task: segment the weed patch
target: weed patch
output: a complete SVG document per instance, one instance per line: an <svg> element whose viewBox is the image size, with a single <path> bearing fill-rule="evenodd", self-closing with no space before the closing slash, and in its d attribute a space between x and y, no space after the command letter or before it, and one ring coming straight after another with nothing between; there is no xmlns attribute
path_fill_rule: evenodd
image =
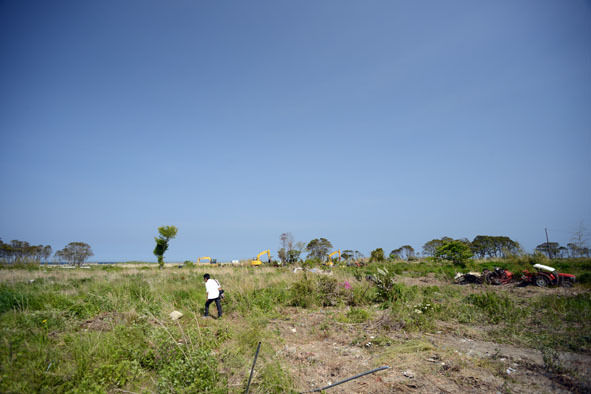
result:
<svg viewBox="0 0 591 394"><path fill-rule="evenodd" d="M470 304L479 309L486 317L490 323L497 324L501 322L513 322L520 317L521 314L512 299L504 295L499 295L496 293L491 291L487 291L479 294L470 294L465 300L466 304Z"/></svg>

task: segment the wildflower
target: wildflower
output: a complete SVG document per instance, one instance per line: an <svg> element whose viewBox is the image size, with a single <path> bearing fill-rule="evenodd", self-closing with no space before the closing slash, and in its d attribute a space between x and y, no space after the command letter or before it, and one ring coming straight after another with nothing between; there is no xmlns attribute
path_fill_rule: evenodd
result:
<svg viewBox="0 0 591 394"><path fill-rule="evenodd" d="M345 281L344 284L345 289L349 290L349 289L353 288L352 287L348 281Z"/></svg>
<svg viewBox="0 0 591 394"><path fill-rule="evenodd" d="M45 319L41 322L44 324L48 323L47 322L47 319Z"/></svg>
<svg viewBox="0 0 591 394"><path fill-rule="evenodd" d="M418 314L421 314L422 312L422 311L418 309L414 309L414 312Z"/></svg>

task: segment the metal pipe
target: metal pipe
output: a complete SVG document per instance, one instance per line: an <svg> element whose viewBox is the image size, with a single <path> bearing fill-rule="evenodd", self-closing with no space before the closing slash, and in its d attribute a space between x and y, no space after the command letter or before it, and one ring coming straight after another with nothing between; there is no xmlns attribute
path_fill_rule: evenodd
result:
<svg viewBox="0 0 591 394"><path fill-rule="evenodd" d="M354 376L335 383L328 386L308 391L302 393L306 393L319 392L347 382L351 380L353 380L366 375L390 368L389 366L383 366L378 368L377 368Z"/></svg>
<svg viewBox="0 0 591 394"><path fill-rule="evenodd" d="M249 378L245 394L248 394L254 370L255 365L256 363L260 348L261 344L261 342L259 342L257 348L253 362Z"/></svg>

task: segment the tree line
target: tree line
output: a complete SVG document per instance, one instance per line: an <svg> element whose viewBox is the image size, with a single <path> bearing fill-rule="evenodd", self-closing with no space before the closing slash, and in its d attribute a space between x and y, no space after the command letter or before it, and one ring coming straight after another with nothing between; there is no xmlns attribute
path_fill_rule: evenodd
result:
<svg viewBox="0 0 591 394"><path fill-rule="evenodd" d="M471 241L467 239L455 240L449 237L444 237L426 242L423 246L423 256L435 256L437 249L452 241L457 241L467 246L472 254L480 258L502 258L519 253L521 249L519 243L506 236L494 236L478 235ZM292 233L282 233L280 237L281 247L278 253L280 260L284 263L292 263L298 261L304 251L308 252L307 259L325 259L333 248L332 242L325 238L316 238L307 243L301 242L295 242ZM407 244L391 250L387 257L392 260L415 260L419 255L412 246ZM347 249L342 251L341 257L346 260L352 259L357 260L366 257L357 250ZM377 248L370 253L370 261L380 261L386 259L386 254L382 248Z"/></svg>
<svg viewBox="0 0 591 394"><path fill-rule="evenodd" d="M522 250L519 243L506 236L498 236L478 235L471 241L465 238L456 240L468 246L473 255L479 258L505 258L511 255L519 254ZM423 255L428 256L435 256L436 250L444 244L455 240L449 237L441 237L443 238L430 240L423 245Z"/></svg>
<svg viewBox="0 0 591 394"><path fill-rule="evenodd" d="M525 253L519 243L507 236L476 235L472 241L466 238L456 239L446 236L428 241L422 246L422 256L429 257L445 258L454 261L464 260L473 257L481 259L490 258L504 258ZM280 235L281 247L278 254L282 263L293 263L301 260L304 252L308 252L307 259L325 259L333 248L332 243L325 238L316 238L307 243L303 242L295 242L292 234L288 232ZM543 243L537 246L533 252L544 254L551 258L562 258L591 257L582 231L578 231L566 248L555 242ZM400 260L413 261L421 255L410 245L402 245L386 254L383 248L378 248L370 252L369 261ZM360 251L347 249L342 251L341 257L346 260L352 259L357 260L366 258Z"/></svg>
<svg viewBox="0 0 591 394"><path fill-rule="evenodd" d="M556 242L545 242L536 246L535 251L546 255L550 258L562 258L591 257L590 249L584 245L578 245L574 242L568 243L566 247L561 245Z"/></svg>
<svg viewBox="0 0 591 394"><path fill-rule="evenodd" d="M551 242L547 241L536 246L535 251L546 255L550 258L565 258L569 257L573 258L580 257L591 257L590 250L588 246L587 230L582 220L579 224L570 241L565 247L556 242Z"/></svg>
<svg viewBox="0 0 591 394"><path fill-rule="evenodd" d="M31 245L26 241L13 240L8 243L4 243L0 238L0 262L9 264L26 263L35 263L39 264L43 261L47 261L52 254L52 247L49 245ZM56 260L63 261L73 265L79 266L83 263L90 257L94 255L90 246L83 242L71 242L62 249L55 252L54 257Z"/></svg>
<svg viewBox="0 0 591 394"><path fill-rule="evenodd" d="M52 254L52 247L49 245L32 245L26 241L13 240L8 243L4 243L0 238L0 260L6 263L33 262L37 262L46 261Z"/></svg>

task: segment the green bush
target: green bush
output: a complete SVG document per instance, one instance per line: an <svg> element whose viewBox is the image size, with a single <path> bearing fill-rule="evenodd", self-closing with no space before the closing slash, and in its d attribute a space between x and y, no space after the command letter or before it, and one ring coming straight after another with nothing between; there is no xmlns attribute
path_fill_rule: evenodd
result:
<svg viewBox="0 0 591 394"><path fill-rule="evenodd" d="M316 293L318 298L319 304L323 306L332 306L336 305L340 297L337 279L327 276L319 276L317 279L316 289Z"/></svg>
<svg viewBox="0 0 591 394"><path fill-rule="evenodd" d="M565 320L569 322L573 322L587 323L591 322L591 294L587 293L578 294L569 296L552 296L548 295L540 297L535 301L534 306L535 309L545 311L544 315L548 318L553 318L553 317L561 322Z"/></svg>
<svg viewBox="0 0 591 394"><path fill-rule="evenodd" d="M305 308L313 306L315 301L314 296L316 290L313 281L309 279L306 273L304 273L304 276L298 281L293 284L290 289L290 300L289 304L292 306L299 306Z"/></svg>
<svg viewBox="0 0 591 394"><path fill-rule="evenodd" d="M36 271L40 269L41 267L39 263L35 261L23 261L25 262L10 263L12 264L4 263L0 262L0 269L13 269L17 270L20 269L24 269L28 271Z"/></svg>
<svg viewBox="0 0 591 394"><path fill-rule="evenodd" d="M577 282L581 284L587 285L591 284L591 274L590 272L586 272L579 276L577 276Z"/></svg>
<svg viewBox="0 0 591 394"><path fill-rule="evenodd" d="M370 314L366 309L358 308L352 308L347 312L346 317L348 321L348 322L355 323L361 323L365 322L369 320L371 315Z"/></svg>
<svg viewBox="0 0 591 394"><path fill-rule="evenodd" d="M92 369L90 373L84 377L80 385L81 386L76 388L81 392L94 391L97 387L104 390L116 387L123 387L128 383L133 381L140 377L143 373L139 364L136 360L122 360L114 364L108 363L98 365L96 368Z"/></svg>
<svg viewBox="0 0 591 394"><path fill-rule="evenodd" d="M390 270L383 266L377 268L375 274L370 275L370 279L374 282L377 290L376 295L376 301L380 302L383 301L391 302L396 300L397 294L397 284L393 281L395 281L395 274Z"/></svg>
<svg viewBox="0 0 591 394"><path fill-rule="evenodd" d="M199 349L173 360L159 371L158 386L159 393L186 393L215 392L219 380L216 361L212 359L209 352Z"/></svg>
<svg viewBox="0 0 591 394"><path fill-rule="evenodd" d="M101 265L101 269L102 271L113 272L119 272L123 270L123 267L118 266L111 264L104 264L106 265Z"/></svg>
<svg viewBox="0 0 591 394"><path fill-rule="evenodd" d="M487 316L490 322L496 324L503 321L508 322L512 322L519 317L518 310L515 305L514 301L505 295L499 295L492 291L487 291L484 293L476 294L472 294L466 297L466 302L476 307Z"/></svg>
<svg viewBox="0 0 591 394"><path fill-rule="evenodd" d="M32 303L36 306L40 306L42 300L37 297L32 296L21 290L18 290L10 286L4 284L0 284L0 314L12 310L24 310Z"/></svg>
<svg viewBox="0 0 591 394"><path fill-rule="evenodd" d="M319 258L308 258L310 259L306 259L302 264L303 269L307 268L309 269L314 267L321 266L322 264L322 260Z"/></svg>

